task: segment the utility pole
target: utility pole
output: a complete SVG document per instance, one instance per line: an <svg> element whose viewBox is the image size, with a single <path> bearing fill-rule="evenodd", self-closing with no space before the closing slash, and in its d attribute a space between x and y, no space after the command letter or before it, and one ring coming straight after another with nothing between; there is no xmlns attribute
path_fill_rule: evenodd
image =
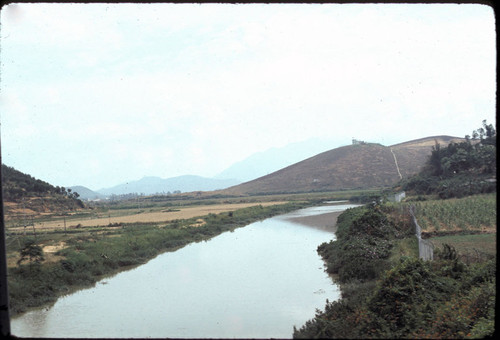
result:
<svg viewBox="0 0 500 340"><path fill-rule="evenodd" d="M26 215L25 206L25 202L24 195L22 199L23 213L23 224L24 228L23 231L23 235L26 236L26 226L27 228L26 221Z"/></svg>
<svg viewBox="0 0 500 340"><path fill-rule="evenodd" d="M5 235L4 206L3 208L3 190L0 190L0 335L4 337L10 336L11 332L10 327L9 302L8 290L7 281L7 263ZM3 184L1 167L2 165L1 156L1 143L0 145L0 189L2 182Z"/></svg>
<svg viewBox="0 0 500 340"><path fill-rule="evenodd" d="M32 214L31 218L31 222L33 229L34 237L36 241L36 231L35 229L34 218Z"/></svg>

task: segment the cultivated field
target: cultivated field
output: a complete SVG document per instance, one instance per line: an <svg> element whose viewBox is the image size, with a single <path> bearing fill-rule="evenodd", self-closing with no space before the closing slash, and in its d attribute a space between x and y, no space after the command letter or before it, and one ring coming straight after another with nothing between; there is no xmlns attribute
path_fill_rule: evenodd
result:
<svg viewBox="0 0 500 340"><path fill-rule="evenodd" d="M97 212L84 217L76 215L62 218L56 218L45 221L33 221L34 227L37 232L70 229L89 227L103 227L125 223L158 223L167 222L179 219L187 219L195 217L232 211L243 208L259 205L266 206L283 204L288 202L282 201L277 201L273 202L220 204L204 205L169 208L123 209L111 209L105 212ZM10 226L7 231L14 232L20 232L24 230L24 225ZM31 222L27 229L31 232L33 228Z"/></svg>
<svg viewBox="0 0 500 340"><path fill-rule="evenodd" d="M416 208L416 217L423 233L450 232L473 232L496 233L497 220L496 211L496 193L471 196L457 199L458 198L443 200L433 200L417 202L411 202ZM409 204L405 204L406 208Z"/></svg>

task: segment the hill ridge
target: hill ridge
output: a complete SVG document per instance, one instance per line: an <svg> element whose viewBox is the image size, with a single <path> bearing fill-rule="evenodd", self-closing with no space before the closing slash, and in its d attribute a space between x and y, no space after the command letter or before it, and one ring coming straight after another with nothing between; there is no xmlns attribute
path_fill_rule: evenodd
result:
<svg viewBox="0 0 500 340"><path fill-rule="evenodd" d="M442 135L421 138L389 146L385 146L378 143L364 143L342 146L316 155L259 178L219 191L225 194L263 194L345 190L356 189L363 189L392 186L400 180L418 172L424 165L430 155L435 142L446 145L453 141L461 141L465 138Z"/></svg>

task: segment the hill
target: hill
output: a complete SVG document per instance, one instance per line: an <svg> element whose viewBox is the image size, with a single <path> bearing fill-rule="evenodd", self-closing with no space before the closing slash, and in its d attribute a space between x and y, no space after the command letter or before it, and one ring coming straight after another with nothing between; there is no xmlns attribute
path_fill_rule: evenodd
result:
<svg viewBox="0 0 500 340"><path fill-rule="evenodd" d="M437 141L442 146L446 146L453 142L454 143L459 143L465 141L465 139L456 137L446 136L435 136L433 137L428 137L414 140L393 145L390 147L395 155L399 165L402 177L406 178L419 172L431 154L432 148Z"/></svg>
<svg viewBox="0 0 500 340"><path fill-rule="evenodd" d="M293 164L313 156L331 149L335 146L343 145L339 141L327 140L317 138L313 138L300 142L292 143L282 147L277 147L253 154L239 162L235 163L214 177L220 179L234 178L242 182L247 182L274 172Z"/></svg>
<svg viewBox="0 0 500 340"><path fill-rule="evenodd" d="M71 189L67 189L63 187L54 186L48 183L21 172L11 167L2 164L2 185L5 214L6 219L13 217L18 214L37 214L50 212L76 210L84 207L83 202L78 198L79 194L73 193Z"/></svg>
<svg viewBox="0 0 500 340"><path fill-rule="evenodd" d="M104 199L106 196L92 190L84 186L73 186L69 188L74 192L76 192L79 194L79 198L83 200L85 200Z"/></svg>
<svg viewBox="0 0 500 340"><path fill-rule="evenodd" d="M257 179L220 191L220 193L232 195L255 194L288 193L358 189L362 189L392 186L401 179L419 172L430 155L436 142L442 145L447 145L453 141L463 141L463 138L444 136L434 136L415 140L390 146L371 143L360 143L353 145L339 147L319 154Z"/></svg>

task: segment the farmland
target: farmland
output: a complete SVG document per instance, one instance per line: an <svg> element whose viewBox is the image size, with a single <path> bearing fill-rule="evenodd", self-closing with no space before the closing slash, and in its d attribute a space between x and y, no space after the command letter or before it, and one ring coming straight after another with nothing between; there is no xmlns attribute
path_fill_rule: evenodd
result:
<svg viewBox="0 0 500 340"><path fill-rule="evenodd" d="M59 296L75 289L92 285L100 278L143 263L165 251L174 251L187 244L204 240L264 218L320 203L324 201L342 200L361 193L356 191L346 192L287 195L277 195L262 197L257 196L233 198L207 198L179 197L175 200L158 197L147 197L140 201L135 200L114 202L92 206L85 210L70 211L48 215L24 216L22 214L8 217L6 230L7 258L9 273L9 291L12 315L25 311L29 308L53 302ZM32 259L26 264L19 264L21 251L31 239L40 248L44 258L39 263Z"/></svg>
<svg viewBox="0 0 500 340"><path fill-rule="evenodd" d="M489 336L495 331L496 273L496 194L481 194L458 199L436 200L430 195L423 197L409 196L405 202L380 204L375 202L360 208L349 209L340 216L337 222L337 239L319 246L318 251L327 263L327 270L341 285L342 299L326 303L324 311L318 310L316 316L299 329L295 329L294 338L478 338ZM418 254L419 249L414 226L408 212L409 205L416 205L416 217L423 230L422 234L434 245L434 261L423 261Z"/></svg>
<svg viewBox="0 0 500 340"><path fill-rule="evenodd" d="M456 199L419 201L404 204L406 209L412 203L416 208L416 217L424 235L432 233L463 232L496 232L496 193L493 194L477 195Z"/></svg>

